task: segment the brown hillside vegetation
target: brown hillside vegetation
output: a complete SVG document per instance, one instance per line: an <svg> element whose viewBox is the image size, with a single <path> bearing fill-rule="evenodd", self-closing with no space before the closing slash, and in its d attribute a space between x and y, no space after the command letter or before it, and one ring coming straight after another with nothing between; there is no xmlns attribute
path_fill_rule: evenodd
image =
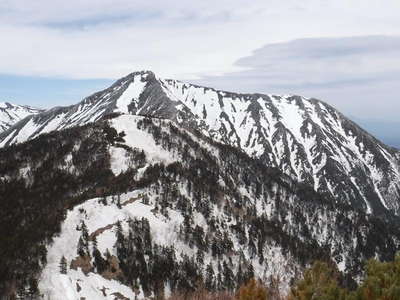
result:
<svg viewBox="0 0 400 300"><path fill-rule="evenodd" d="M315 262L312 267L305 271L303 277L291 289L289 293L285 298L281 296L271 288L266 287L258 280L252 279L240 288L236 293L220 292L211 292L204 290L200 290L190 294L173 294L167 300L400 300L400 255L397 255L393 262L380 262L374 259L369 260L366 265L366 271L364 279L356 290L352 291L342 287L340 284L340 273L335 267L323 262Z"/></svg>
<svg viewBox="0 0 400 300"><path fill-rule="evenodd" d="M271 298L268 294L268 290L263 286L261 282L255 279L251 279L249 282L241 287L236 294L231 293L227 292L211 292L204 290L197 291L193 293L189 294L175 294L171 296L168 300L261 300L274 299L278 300L280 298Z"/></svg>

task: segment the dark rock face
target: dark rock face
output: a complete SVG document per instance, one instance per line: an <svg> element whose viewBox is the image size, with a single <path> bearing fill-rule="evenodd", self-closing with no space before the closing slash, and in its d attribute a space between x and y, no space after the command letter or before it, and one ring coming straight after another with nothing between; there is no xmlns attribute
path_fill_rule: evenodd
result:
<svg viewBox="0 0 400 300"><path fill-rule="evenodd" d="M253 94L237 94L184 83L173 80L165 80L158 78L151 72L135 72L119 80L109 88L86 98L76 105L63 108L58 108L27 118L0 135L0 147L30 139L42 133L96 121L111 113L128 113L172 120L188 129L200 131L204 135L234 147L238 147L251 156L259 158L268 166L277 167L294 179L312 186L316 191L329 194L337 201L350 204L369 213L383 215L400 213L400 163L398 150L384 145L332 107L322 101L295 96L284 96Z"/></svg>

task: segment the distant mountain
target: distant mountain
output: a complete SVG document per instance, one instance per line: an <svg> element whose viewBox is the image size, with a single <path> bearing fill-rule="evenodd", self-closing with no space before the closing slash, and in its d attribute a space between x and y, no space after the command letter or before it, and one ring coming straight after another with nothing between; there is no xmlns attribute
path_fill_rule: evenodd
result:
<svg viewBox="0 0 400 300"><path fill-rule="evenodd" d="M358 119L357 117L356 121L360 124L367 130L374 135L380 138L386 144L400 149L400 121L397 122L393 121L376 120L364 119Z"/></svg>
<svg viewBox="0 0 400 300"><path fill-rule="evenodd" d="M28 116L33 114L37 114L44 111L43 110L23 105L17 105L6 102L0 102L0 133L8 129L13 125L24 118Z"/></svg>
<svg viewBox="0 0 400 300"><path fill-rule="evenodd" d="M400 152L383 144L332 107L322 101L289 95L237 94L156 77L152 72L142 71L133 73L119 80L109 88L91 95L78 104L67 107L58 107L24 119L4 133L0 134L0 147L31 139L43 133L85 124L96 121L111 113L124 113L169 119L186 128L199 130L203 134L226 144L240 148L252 157L258 158L268 166L277 167L292 178L309 185L319 192L329 194L338 201L350 204L367 212L382 215L393 213L398 215L400 211Z"/></svg>

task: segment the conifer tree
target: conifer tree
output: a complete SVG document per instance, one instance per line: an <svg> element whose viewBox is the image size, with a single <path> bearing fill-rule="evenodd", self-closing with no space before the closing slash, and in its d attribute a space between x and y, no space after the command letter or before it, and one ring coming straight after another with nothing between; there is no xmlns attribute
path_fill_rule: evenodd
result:
<svg viewBox="0 0 400 300"><path fill-rule="evenodd" d="M117 206L120 210L122 208L121 204L120 195L119 193L117 196Z"/></svg>
<svg viewBox="0 0 400 300"><path fill-rule="evenodd" d="M216 288L217 290L221 290L223 287L222 272L222 268L220 262L218 262L218 270L216 284Z"/></svg>
<svg viewBox="0 0 400 300"><path fill-rule="evenodd" d="M331 267L326 263L322 262L315 262L313 266L304 273L303 279L298 282L292 289L288 298L288 300L310 300L314 299L335 300L342 300L346 299L346 291L340 287L338 282L339 274L338 269ZM374 300L378 298L370 298Z"/></svg>
<svg viewBox="0 0 400 300"><path fill-rule="evenodd" d="M38 283L36 279L34 278L30 278L29 283L29 291L28 293L30 297L30 299L38 299L39 295Z"/></svg>
<svg viewBox="0 0 400 300"><path fill-rule="evenodd" d="M242 265L240 261L239 263L238 270L236 276L236 282L237 286L241 286L244 282L244 275L242 269Z"/></svg>
<svg viewBox="0 0 400 300"><path fill-rule="evenodd" d="M396 300L400 298L400 254L397 254L394 261L390 262L380 262L374 259L369 260L366 267L366 277L361 285L355 293L353 293L349 299L367 299L365 300L373 299Z"/></svg>
<svg viewBox="0 0 400 300"><path fill-rule="evenodd" d="M235 285L234 276L234 275L232 271L226 262L225 260L223 263L223 280L225 288L226 289L230 291L232 291Z"/></svg>
<svg viewBox="0 0 400 300"><path fill-rule="evenodd" d="M205 286L207 290L211 291L215 290L215 277L213 268L211 263L209 263L206 268L206 275L205 282Z"/></svg>
<svg viewBox="0 0 400 300"><path fill-rule="evenodd" d="M86 255L85 248L85 246L82 236L81 236L78 241L77 250L77 254L82 257Z"/></svg>
<svg viewBox="0 0 400 300"><path fill-rule="evenodd" d="M254 276L254 268L251 262L250 263L247 270L244 280L246 282L253 278Z"/></svg>
<svg viewBox="0 0 400 300"><path fill-rule="evenodd" d="M60 266L59 264L60 269L60 273L63 274L67 274L67 261L65 257L66 256L62 256L60 260Z"/></svg>
<svg viewBox="0 0 400 300"><path fill-rule="evenodd" d="M96 235L95 234L92 240L93 248L96 249L97 249L98 244Z"/></svg>
<svg viewBox="0 0 400 300"><path fill-rule="evenodd" d="M103 195L100 200L100 204L101 202L105 207L107 204L107 197L104 195Z"/></svg>
<svg viewBox="0 0 400 300"><path fill-rule="evenodd" d="M84 221L83 222L82 220L80 230L81 228L81 236L78 242L78 254L81 256L90 255L89 252L89 235L87 227Z"/></svg>
<svg viewBox="0 0 400 300"><path fill-rule="evenodd" d="M97 248L94 248L93 252L94 262L95 267L96 265L97 271L97 272L101 274L103 272L104 272L107 267L107 261L103 259L103 258L100 252Z"/></svg>
<svg viewBox="0 0 400 300"><path fill-rule="evenodd" d="M198 249L196 255L196 260L197 264L201 266L202 264L203 266L204 260L204 252L202 250Z"/></svg>

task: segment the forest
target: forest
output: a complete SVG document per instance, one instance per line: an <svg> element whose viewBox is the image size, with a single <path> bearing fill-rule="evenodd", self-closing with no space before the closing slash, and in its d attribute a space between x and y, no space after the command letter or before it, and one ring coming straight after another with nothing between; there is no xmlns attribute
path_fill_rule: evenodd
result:
<svg viewBox="0 0 400 300"><path fill-rule="evenodd" d="M295 280L316 260L320 261L324 269L341 263L345 268L336 276L336 271L327 270L335 275L332 289L350 299L380 299L376 298L356 298L358 294L344 292L357 289L356 279L364 272L363 261L375 257L385 261L393 260L398 249L399 226L335 201L326 195L315 192L312 188L296 182L276 169L267 167L258 160L233 147L217 143L195 131L190 133L165 120L141 118L136 127L151 135L155 143L180 159L168 164L150 161L142 149L132 148L124 143L125 133L113 129L110 117L101 122L42 135L32 141L0 149L0 192L2 196L0 214L0 295L26 297L39 298L38 281L41 271L46 264L46 248L60 232L60 227L69 210L91 198L118 199L121 194L138 189L145 189L159 196L152 200L143 202L154 207L153 212L168 219L170 211L177 211L184 218L179 230L179 241L195 255L185 254L180 250L158 244L152 237L149 222L146 218L129 220L129 229L124 231L119 224L115 232L117 243L109 246L112 253L101 253L81 223L82 236L77 246L77 256L89 260L91 271L101 274L114 270L113 257L118 259L118 280L135 290L140 286L147 296L163 299L167 285L177 297L197 297L196 292L204 289L204 293L232 295L241 290L258 289L258 283L250 280L257 276L254 269L256 265L268 270L273 263L268 261L270 247L279 247L282 256L293 262L290 268L293 299L331 299L324 296L307 298L308 284L319 286L319 282L308 281L306 271L303 285ZM110 169L110 147L118 147L125 150L130 162L127 170L116 176ZM269 295L276 278L269 276L262 279ZM196 213L201 214L206 222L206 227L199 226L192 216ZM71 262L62 261L60 271L67 274ZM137 173L145 166L145 170L139 179Z"/></svg>

